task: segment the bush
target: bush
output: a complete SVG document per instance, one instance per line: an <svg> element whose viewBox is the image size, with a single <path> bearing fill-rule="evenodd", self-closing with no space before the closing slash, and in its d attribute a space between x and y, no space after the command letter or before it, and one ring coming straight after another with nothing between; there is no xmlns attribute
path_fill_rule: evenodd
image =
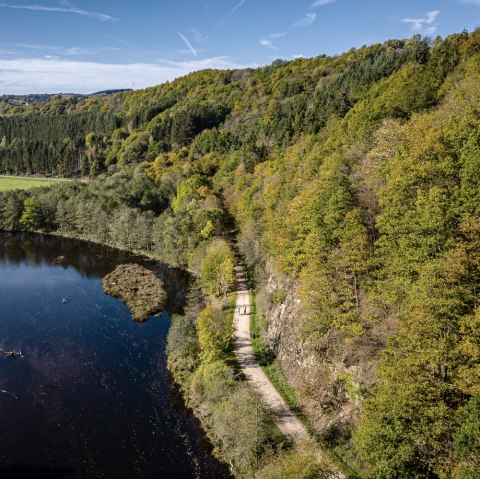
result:
<svg viewBox="0 0 480 479"><path fill-rule="evenodd" d="M222 456L230 463L235 474L240 478L251 476L258 467L262 459L271 449L275 442L279 440L279 433L276 438L273 426L269 420L268 414L263 405L261 398L247 385L242 385L224 401L217 406L212 418L212 430L215 439L222 451Z"/></svg>
<svg viewBox="0 0 480 479"><path fill-rule="evenodd" d="M198 338L201 351L200 356L203 362L210 363L220 360L224 360L227 358L232 346L232 333L233 335L232 325L228 313L211 305L205 308L199 315L197 325Z"/></svg>
<svg viewBox="0 0 480 479"><path fill-rule="evenodd" d="M272 462L262 469L255 475L255 479L326 479L332 477L332 471L319 456L318 452L311 446L307 446L302 450L297 450L285 452L276 457Z"/></svg>
<svg viewBox="0 0 480 479"><path fill-rule="evenodd" d="M222 361L217 361L209 364L202 364L196 371L192 379L190 387L190 393L193 400L197 403L204 414L208 415L212 414L216 405L230 395L235 386L235 374L233 370Z"/></svg>
<svg viewBox="0 0 480 479"><path fill-rule="evenodd" d="M191 318L187 316L174 316L172 322L168 335L167 342L167 350L169 367L176 379L183 385L195 369L199 363L199 352L200 350L196 330L195 321Z"/></svg>

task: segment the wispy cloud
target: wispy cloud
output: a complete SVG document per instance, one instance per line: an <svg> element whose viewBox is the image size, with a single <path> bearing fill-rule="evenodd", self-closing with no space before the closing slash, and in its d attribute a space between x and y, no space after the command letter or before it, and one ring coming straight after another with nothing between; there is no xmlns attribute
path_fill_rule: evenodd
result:
<svg viewBox="0 0 480 479"><path fill-rule="evenodd" d="M0 48L0 55L5 56L18 56L18 52L16 50Z"/></svg>
<svg viewBox="0 0 480 479"><path fill-rule="evenodd" d="M189 29L191 30L194 35L195 41L200 42L201 42L205 39L204 38L201 32L198 30L194 28Z"/></svg>
<svg viewBox="0 0 480 479"><path fill-rule="evenodd" d="M140 47L137 46L131 43L117 37L110 35L104 33L95 29L91 28L90 29L90 30L104 37L112 40L119 43L120 44L127 46L134 49L141 50Z"/></svg>
<svg viewBox="0 0 480 479"><path fill-rule="evenodd" d="M180 37L187 47L192 54L196 57L198 56L198 54L197 52L190 42L186 36L179 32L177 32Z"/></svg>
<svg viewBox="0 0 480 479"><path fill-rule="evenodd" d="M205 37L204 41L206 41L214 35L225 23L246 1L247 0L241 0L223 19L219 22L209 34Z"/></svg>
<svg viewBox="0 0 480 479"><path fill-rule="evenodd" d="M0 8L5 8L27 10L38 11L43 12L62 13L66 13L77 14L83 16L94 18L105 22L109 21L116 22L120 20L115 17L105 14L91 11L84 10L79 8L67 1L64 0L60 2L61 7L52 7L41 5L26 5L10 4L0 3Z"/></svg>
<svg viewBox="0 0 480 479"><path fill-rule="evenodd" d="M27 44L19 43L17 44L12 44L12 46L19 48L33 50L37 51L41 51L45 53L53 53L57 55L75 56L82 55L94 55L106 51L117 51L119 48L111 47L105 47L87 48L75 46L66 48L64 47L50 45L32 44Z"/></svg>
<svg viewBox="0 0 480 479"><path fill-rule="evenodd" d="M259 44L266 47L274 50L278 50L278 46L277 48L273 43L274 40L284 37L286 34L286 32L281 32L283 33L278 33L270 34L264 37L259 40Z"/></svg>
<svg viewBox="0 0 480 479"><path fill-rule="evenodd" d="M318 14L314 13L306 13L305 17L302 19L294 23L293 27L298 27L303 28L311 26L315 21Z"/></svg>
<svg viewBox="0 0 480 479"><path fill-rule="evenodd" d="M157 63L113 64L75 61L54 58L48 59L44 58L0 59L0 93L24 94L45 92L49 93L68 92L77 92L82 93L96 91L111 88L142 88L169 81L192 72L204 69L234 69L257 65L238 65L226 57L214 57L208 59L177 62L161 61Z"/></svg>
<svg viewBox="0 0 480 479"><path fill-rule="evenodd" d="M436 32L437 28L435 25L433 25L440 12L439 10L435 10L427 12L423 18L407 18L403 19L403 22L409 24L412 31L421 34L432 35Z"/></svg>
<svg viewBox="0 0 480 479"><path fill-rule="evenodd" d="M316 0L311 4L309 8L311 9L328 5L329 4L335 3L337 0Z"/></svg>

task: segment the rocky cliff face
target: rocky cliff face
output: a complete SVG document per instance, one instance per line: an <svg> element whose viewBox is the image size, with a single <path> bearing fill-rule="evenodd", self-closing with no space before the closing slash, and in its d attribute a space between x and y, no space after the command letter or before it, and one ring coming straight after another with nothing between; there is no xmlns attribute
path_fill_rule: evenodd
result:
<svg viewBox="0 0 480 479"><path fill-rule="evenodd" d="M384 347L386 338L393 333L396 327L395 321L389 320L380 321L370 326L362 336L350 338L340 331L332 329L322 336L313 338L302 337L301 326L301 304L296 294L297 286L295 282L276 273L272 267L268 265L264 280L258 290L259 313L264 315L268 326L265 335L265 340L276 353L277 359L297 397L302 408L312 421L319 433L327 437L343 438L347 439L352 428L357 421L364 392L374 384L378 352Z"/></svg>

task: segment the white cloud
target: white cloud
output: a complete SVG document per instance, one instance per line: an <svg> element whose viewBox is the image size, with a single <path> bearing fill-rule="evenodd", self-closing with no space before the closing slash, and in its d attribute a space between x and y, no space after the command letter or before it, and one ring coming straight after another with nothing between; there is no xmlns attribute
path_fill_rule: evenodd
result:
<svg viewBox="0 0 480 479"><path fill-rule="evenodd" d="M428 11L423 18L407 18L403 19L403 22L409 24L412 31L421 34L432 35L436 32L437 28L436 26L432 25L440 13L440 10Z"/></svg>
<svg viewBox="0 0 480 479"><path fill-rule="evenodd" d="M317 0L311 4L309 8L311 9L314 8L325 6L329 4L335 3L338 0Z"/></svg>
<svg viewBox="0 0 480 479"><path fill-rule="evenodd" d="M97 54L101 52L110 51L118 51L120 48L112 47L105 47L87 48L75 46L66 48L58 46L35 44L24 44L21 43L17 44L12 44L14 47L33 50L47 52L52 52L58 55L68 55L72 56L79 55L93 55Z"/></svg>
<svg viewBox="0 0 480 479"><path fill-rule="evenodd" d="M283 33L278 33L270 34L269 33L268 38L272 39L276 39L284 37L286 34L286 32L281 32Z"/></svg>
<svg viewBox="0 0 480 479"><path fill-rule="evenodd" d="M198 54L197 52L190 42L186 36L179 32L177 32L180 37L187 47L192 54L196 57L198 56Z"/></svg>
<svg viewBox="0 0 480 479"><path fill-rule="evenodd" d="M0 59L0 94L5 93L13 94L74 92L83 93L97 91L110 88L131 88L136 89L156 85L202 69L229 69L242 68L247 65L237 65L227 57L214 57L209 59L177 62L162 61L158 63L113 64L73 61L55 58L34 58Z"/></svg>
<svg viewBox="0 0 480 479"><path fill-rule="evenodd" d="M283 33L278 33L270 34L263 38L259 40L259 44L266 47L271 49L278 50L278 48L273 44L273 40L275 40L284 37L286 34L286 32L281 32Z"/></svg>
<svg viewBox="0 0 480 479"><path fill-rule="evenodd" d="M273 49L278 50L278 48L274 46L272 40L263 38L265 39L260 39L259 42L260 45Z"/></svg>
<svg viewBox="0 0 480 479"><path fill-rule="evenodd" d="M432 24L436 19L440 12L439 10L437 10L428 12L427 11L425 23L430 24Z"/></svg>
<svg viewBox="0 0 480 479"><path fill-rule="evenodd" d="M311 26L315 21L318 14L314 13L306 13L305 17L302 19L294 23L294 26L303 28Z"/></svg>
<svg viewBox="0 0 480 479"><path fill-rule="evenodd" d="M0 6L2 8L19 9L45 12L60 13L69 13L76 14L93 18L106 22L109 21L116 22L120 20L112 16L96 12L89 11L81 9L77 7L69 2L65 0L59 3L63 7L51 7L40 5L13 5L1 3Z"/></svg>

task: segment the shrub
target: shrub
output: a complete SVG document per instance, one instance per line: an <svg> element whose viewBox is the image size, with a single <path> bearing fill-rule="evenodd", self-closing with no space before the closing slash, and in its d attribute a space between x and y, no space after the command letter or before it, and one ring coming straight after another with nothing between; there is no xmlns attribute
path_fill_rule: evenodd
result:
<svg viewBox="0 0 480 479"><path fill-rule="evenodd" d="M220 360L226 359L231 348L232 344L232 326L227 313L209 304L199 315L197 325L198 338L201 351L200 356L203 362L210 363Z"/></svg>

